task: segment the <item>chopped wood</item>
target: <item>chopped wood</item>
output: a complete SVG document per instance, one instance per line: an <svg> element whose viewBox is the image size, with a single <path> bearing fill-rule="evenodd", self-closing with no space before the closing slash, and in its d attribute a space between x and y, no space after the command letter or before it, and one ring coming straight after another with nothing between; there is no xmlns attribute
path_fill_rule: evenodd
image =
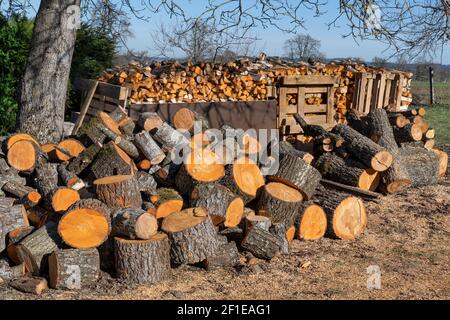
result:
<svg viewBox="0 0 450 320"><path fill-rule="evenodd" d="M327 228L327 218L325 212L322 207L310 201L301 204L298 212L295 218L294 225L294 229L295 235L298 239L305 240L316 240L320 239L325 235Z"/></svg>
<svg viewBox="0 0 450 320"><path fill-rule="evenodd" d="M9 282L9 286L17 290L25 293L29 293L39 295L41 294L48 289L48 284L46 279L45 278L37 277L33 277L23 276L25 277L21 277L14 279Z"/></svg>
<svg viewBox="0 0 450 320"><path fill-rule="evenodd" d="M261 228L257 227L254 227L249 230L241 244L243 248L251 253L256 257L261 259L270 260L280 251L283 245L283 239Z"/></svg>
<svg viewBox="0 0 450 320"><path fill-rule="evenodd" d="M156 218L152 215L146 211L139 208L137 209L125 208L127 209L120 209L114 212L112 219L112 231L114 235L125 237L132 240L139 239L144 240L148 240L157 233L158 229L158 223Z"/></svg>

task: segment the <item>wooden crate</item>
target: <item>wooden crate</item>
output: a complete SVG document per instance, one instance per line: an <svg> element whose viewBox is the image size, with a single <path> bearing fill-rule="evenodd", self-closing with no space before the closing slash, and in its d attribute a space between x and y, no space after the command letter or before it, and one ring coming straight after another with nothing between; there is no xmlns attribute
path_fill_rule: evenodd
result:
<svg viewBox="0 0 450 320"><path fill-rule="evenodd" d="M295 113L299 113L307 123L320 125L326 128L332 127L335 123L334 96L336 88L338 84L338 79L334 77L323 75L304 75L302 76L288 76L281 78L279 85L277 119L277 126L280 130L280 136L296 135L300 135L302 131L301 127L297 124L293 116ZM320 105L307 105L306 100L307 94L321 94L325 97ZM288 95L296 95L296 104L290 104L288 100Z"/></svg>
<svg viewBox="0 0 450 320"><path fill-rule="evenodd" d="M352 103L352 108L366 114L375 109L380 108L388 108L392 111L401 111L405 108L402 105L402 90L405 79L405 75L401 73L386 72L378 73L361 72L355 74L355 80Z"/></svg>

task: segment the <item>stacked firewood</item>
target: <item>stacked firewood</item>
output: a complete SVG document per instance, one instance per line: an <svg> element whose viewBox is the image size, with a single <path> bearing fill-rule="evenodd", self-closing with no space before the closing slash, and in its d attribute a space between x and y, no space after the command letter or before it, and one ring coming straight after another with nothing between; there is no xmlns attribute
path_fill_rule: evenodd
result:
<svg viewBox="0 0 450 320"><path fill-rule="evenodd" d="M303 62L295 63L278 59L271 59L263 55L254 61L247 59L241 59L223 64L202 63L156 62L146 66L133 62L126 66L121 66L105 71L99 80L110 83L129 87L131 92L131 103L173 103L182 102L186 103L218 101L244 101L265 100L277 97L275 87L281 77L296 75L328 75L337 77L340 82L335 94L335 106L339 120L343 120L346 110L351 108L355 72L362 72L382 73L387 70L368 67L363 64L350 61L334 61L328 64L318 63L313 65ZM307 95L305 103L309 105L320 105L325 98L321 93L312 93ZM408 100L411 96L410 84L412 74L405 78L402 95ZM296 105L295 96L291 96L291 103Z"/></svg>
<svg viewBox="0 0 450 320"><path fill-rule="evenodd" d="M366 225L366 209L360 198L322 185L320 172L310 164L314 157L283 142L263 146L256 138L240 130L225 126L221 129L227 138L220 145L207 134L208 122L189 109L181 109L169 124L154 113L143 113L137 122L130 120L120 107L110 114L102 112L81 127L77 134L66 138L56 145L44 145L28 134L20 133L4 138L0 163L0 229L0 277L13 287L24 292L40 293L47 288L75 290L93 284L100 277L100 270L110 271L125 282L153 284L170 278L173 266L202 263L206 269L221 267L238 267L250 263L240 252L249 252L256 258L269 260L278 254L288 252L292 239L315 240L326 235L333 238L352 240L362 233ZM252 155L262 151L272 160L276 155L275 149L280 151L279 169L265 178L261 171L262 163L252 160ZM369 155L364 157L365 163L373 163L375 170L383 170L389 160L378 147L372 157L386 162L371 161ZM177 163L175 155L181 153L184 161ZM193 130L196 122L200 132Z"/></svg>

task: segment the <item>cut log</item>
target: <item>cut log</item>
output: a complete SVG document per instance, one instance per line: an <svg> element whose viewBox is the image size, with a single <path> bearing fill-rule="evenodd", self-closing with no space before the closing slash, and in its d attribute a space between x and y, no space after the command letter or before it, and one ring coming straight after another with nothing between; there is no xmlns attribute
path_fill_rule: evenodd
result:
<svg viewBox="0 0 450 320"><path fill-rule="evenodd" d="M94 181L94 185L96 186L96 192L99 200L114 208L140 208L142 205L142 198L140 192L138 183L135 177L128 175L119 175L117 176L105 177Z"/></svg>
<svg viewBox="0 0 450 320"><path fill-rule="evenodd" d="M108 144L104 146L98 154L94 162L92 163L91 170L94 175L97 179L110 176L117 175L133 175L136 173L137 169L132 159L121 149L113 142L109 142Z"/></svg>
<svg viewBox="0 0 450 320"><path fill-rule="evenodd" d="M10 166L20 172L30 173L34 171L38 155L37 145L30 141L26 140L19 140L11 146L7 152L7 159L9 166Z"/></svg>
<svg viewBox="0 0 450 320"><path fill-rule="evenodd" d="M249 232L251 228L256 227L260 228L264 230L269 231L270 227L272 224L272 222L270 218L265 216L257 215L248 215L242 220L244 220L244 224L245 234Z"/></svg>
<svg viewBox="0 0 450 320"><path fill-rule="evenodd" d="M234 227L240 224L244 211L244 203L242 199L227 188L219 184L211 183L201 184L195 187L191 194L191 207L202 207L206 209L215 225L223 224L226 227Z"/></svg>
<svg viewBox="0 0 450 320"><path fill-rule="evenodd" d="M155 215L156 219L164 218L168 216L172 213L177 212L181 210L184 204L183 199L180 195L175 189L165 188L159 188L156 195L150 199L156 208Z"/></svg>
<svg viewBox="0 0 450 320"><path fill-rule="evenodd" d="M65 187L59 187L54 191L52 196L51 203L53 210L57 213L62 213L69 209L71 206L80 200L80 197L79 193L75 190L71 188Z"/></svg>
<svg viewBox="0 0 450 320"><path fill-rule="evenodd" d="M58 187L58 183L59 177L57 169L57 164L50 163L42 158L38 158L36 165L36 172L35 183L36 187L42 196L48 200L51 196L54 190Z"/></svg>
<svg viewBox="0 0 450 320"><path fill-rule="evenodd" d="M298 113L293 115L296 121L301 127L303 131L304 135L312 137L320 137L318 136L328 137L332 142L335 147L341 147L344 142L344 141L343 137L341 137L333 132L329 132L325 130L322 126L318 125L314 125L308 124Z"/></svg>
<svg viewBox="0 0 450 320"><path fill-rule="evenodd" d="M63 162L71 160L71 159L79 156L85 149L84 145L82 143L75 139L67 139L62 141L56 146L55 150L55 154L58 160L63 161Z"/></svg>
<svg viewBox="0 0 450 320"><path fill-rule="evenodd" d="M242 198L245 205L254 199L255 199L261 187L263 187L265 183L264 178L258 165L249 158L243 157L234 161L231 165L227 165L224 174L224 176L219 183L225 186Z"/></svg>
<svg viewBox="0 0 450 320"><path fill-rule="evenodd" d="M139 149L145 157L149 160L152 165L158 164L162 162L166 156L162 151L158 145L153 139L148 132L144 131L143 132L136 134L134 142Z"/></svg>
<svg viewBox="0 0 450 320"><path fill-rule="evenodd" d="M50 287L55 289L74 290L78 290L94 284L98 280L100 273L100 259L98 250L94 249L87 250L69 249L57 250L50 255L49 260L49 271Z"/></svg>
<svg viewBox="0 0 450 320"><path fill-rule="evenodd" d="M161 125L154 129L152 133L155 140L162 145L163 150L166 152L175 152L179 150L182 150L185 146L189 146L190 142L188 138L165 122L164 121Z"/></svg>
<svg viewBox="0 0 450 320"><path fill-rule="evenodd" d="M429 139L434 139L435 137L435 129L431 128L427 130L424 134L424 138Z"/></svg>
<svg viewBox="0 0 450 320"><path fill-rule="evenodd" d="M62 164L58 165L57 169L59 176L63 182L66 186L73 189L74 190L78 191L84 188L85 187L85 183L74 173L68 170L66 166Z"/></svg>
<svg viewBox="0 0 450 320"><path fill-rule="evenodd" d="M280 158L285 154L290 154L298 157L304 160L307 164L311 164L314 159L313 155L307 152L301 151L294 148L289 142L285 141L280 141L278 145L279 150ZM273 153L273 148L272 151Z"/></svg>
<svg viewBox="0 0 450 320"><path fill-rule="evenodd" d="M138 169L144 171L149 171L149 170L152 166L150 160L145 159L141 159L137 164Z"/></svg>
<svg viewBox="0 0 450 320"><path fill-rule="evenodd" d="M100 122L97 117L92 117L89 121L85 121L81 126L77 134L79 139L83 144L87 146L96 145L102 145L106 138L106 136L100 131L99 126Z"/></svg>
<svg viewBox="0 0 450 320"><path fill-rule="evenodd" d="M94 159L101 149L101 146L97 144L93 144L84 150L77 158L73 159L67 167L68 170L78 176L80 174L91 164Z"/></svg>
<svg viewBox="0 0 450 320"><path fill-rule="evenodd" d="M238 249L235 242L226 243L221 245L215 255L209 256L203 261L203 265L207 271L212 270L218 268L228 268L237 266L240 262L240 258Z"/></svg>
<svg viewBox="0 0 450 320"><path fill-rule="evenodd" d="M163 120L161 118L157 113L148 112L146 113L141 113L139 116L138 122L137 123L140 128L146 131L153 131L153 130L158 128L159 127L163 124Z"/></svg>
<svg viewBox="0 0 450 320"><path fill-rule="evenodd" d="M325 212L327 217L327 227L326 236L346 240L353 240L363 232L367 223L367 218L366 209L361 199L348 194L320 186L318 191L314 197L313 201L320 205Z"/></svg>
<svg viewBox="0 0 450 320"><path fill-rule="evenodd" d="M289 252L289 242L286 235L289 228L283 223L275 223L270 227L269 232L275 235L281 239L282 241L282 245L280 248L280 252L283 254L288 254Z"/></svg>
<svg viewBox="0 0 450 320"><path fill-rule="evenodd" d="M28 227L29 223L24 205L15 205L10 207L0 208L0 252L6 248L6 244L5 240L8 233L18 228L23 227Z"/></svg>
<svg viewBox="0 0 450 320"><path fill-rule="evenodd" d="M106 112L99 112L97 115L97 117L102 125L104 126L114 133L119 136L121 136L121 131L120 131L118 123L111 118Z"/></svg>
<svg viewBox="0 0 450 320"><path fill-rule="evenodd" d="M399 144L403 142L415 141L419 141L422 139L423 135L421 128L418 124L410 123L405 126L401 128L394 128L394 131L395 139Z"/></svg>
<svg viewBox="0 0 450 320"><path fill-rule="evenodd" d="M146 211L141 209L133 209L127 208L118 210L113 214L112 225L112 229L113 235L123 236L129 239L133 240L137 239L148 240L157 233L158 229L158 223L156 218L152 215Z"/></svg>
<svg viewBox="0 0 450 320"><path fill-rule="evenodd" d="M302 193L303 199L307 200L311 198L320 182L321 176L320 172L300 158L287 154L280 160L278 172L276 174L269 176L269 180L283 183L297 189Z"/></svg>
<svg viewBox="0 0 450 320"><path fill-rule="evenodd" d="M345 139L345 147L353 156L364 164L373 169L380 172L387 170L391 166L393 159L391 154L386 150L368 138L359 133L355 130L343 124L339 124L334 127L333 131L337 133Z"/></svg>
<svg viewBox="0 0 450 320"><path fill-rule="evenodd" d="M400 149L402 157L411 179L413 187L426 186L437 184L439 176L440 168L439 159L437 155L433 152L427 150L423 148L405 147Z"/></svg>
<svg viewBox="0 0 450 320"><path fill-rule="evenodd" d="M352 186L358 187L365 190L369 190L373 191L377 189L380 181L380 173L372 169L367 169L363 164L351 159L347 159L345 160L333 154L329 153L321 156L316 160L315 166L326 180L328 179Z"/></svg>
<svg viewBox="0 0 450 320"><path fill-rule="evenodd" d="M136 126L135 122L130 118L129 117L125 117L119 121L114 120L118 123L119 127L119 128L123 133L124 135L128 137L132 137Z"/></svg>
<svg viewBox="0 0 450 320"><path fill-rule="evenodd" d="M30 208L38 205L41 199L41 194L34 189L30 187L21 185L13 182L6 182L1 189L8 194L12 195L18 198L20 203L22 203L26 208Z"/></svg>
<svg viewBox="0 0 450 320"><path fill-rule="evenodd" d="M146 172L142 171L138 171L136 175L136 179L138 183L139 189L140 191L148 194L149 193L155 193L157 188L157 183L153 177L153 176Z"/></svg>
<svg viewBox="0 0 450 320"><path fill-rule="evenodd" d="M156 284L170 278L172 274L170 260L170 250L171 248L168 237L163 233L158 233L148 240L128 240L116 237L114 240L114 247L117 276L118 278L130 283L143 284Z"/></svg>
<svg viewBox="0 0 450 320"><path fill-rule="evenodd" d="M241 244L243 248L251 253L256 257L261 259L270 260L280 251L283 245L283 239L263 229L256 227L254 227L249 230Z"/></svg>
<svg viewBox="0 0 450 320"><path fill-rule="evenodd" d="M7 236L7 248L6 252L8 256L8 257L12 262L16 264L20 264L21 262L18 256L17 251L17 244L22 240L33 232L34 232L35 228L32 226L24 226L17 228L9 232Z"/></svg>
<svg viewBox="0 0 450 320"><path fill-rule="evenodd" d="M38 275L46 271L48 267L48 255L55 251L62 242L57 232L57 224L51 221L40 228L22 240L16 247L17 254L21 262L25 263L27 270L34 275Z"/></svg>
<svg viewBox="0 0 450 320"><path fill-rule="evenodd" d="M27 213L28 219L30 224L36 228L39 228L46 224L49 221L53 214L52 212L48 211L43 208L37 206L32 208L27 209Z"/></svg>
<svg viewBox="0 0 450 320"><path fill-rule="evenodd" d="M287 226L291 226L294 222L294 218L298 211L303 198L302 194L296 189L282 183L272 182L264 186L258 205L259 210L264 209L273 223L283 223Z"/></svg>
<svg viewBox="0 0 450 320"><path fill-rule="evenodd" d="M111 230L110 210L106 205L99 201L94 199L85 199L77 202L62 216L59 222L57 231L64 242L72 248L81 249L85 249L96 248L106 241Z"/></svg>
<svg viewBox="0 0 450 320"><path fill-rule="evenodd" d="M438 156L439 162L439 176L444 177L446 174L448 166L448 154L440 149L434 148L431 150Z"/></svg>
<svg viewBox="0 0 450 320"><path fill-rule="evenodd" d="M403 128L405 126L409 123L410 123L409 119L404 116L404 115L396 113L391 113L389 114L388 115L390 124L394 126L399 128Z"/></svg>
<svg viewBox="0 0 450 320"><path fill-rule="evenodd" d="M202 116L196 112L190 109L186 108L181 108L173 115L172 123L175 128L179 130L184 130L193 134L194 130L194 125L197 124L198 126L198 133L209 129L209 124L205 117Z"/></svg>
<svg viewBox="0 0 450 320"><path fill-rule="evenodd" d="M24 276L19 278L14 279L9 282L9 286L17 290L25 293L29 293L39 295L43 293L44 291L48 289L48 284L46 279L45 278Z"/></svg>
<svg viewBox="0 0 450 320"><path fill-rule="evenodd" d="M368 134L369 127L367 122L365 118L363 118L361 114L360 115L356 109L348 109L345 115L348 125L361 134L367 136Z"/></svg>
<svg viewBox="0 0 450 320"><path fill-rule="evenodd" d="M435 144L435 140L433 139L425 139L424 142L424 148L430 151L434 148Z"/></svg>
<svg viewBox="0 0 450 320"><path fill-rule="evenodd" d="M305 240L316 240L320 239L325 235L327 228L327 218L324 210L318 205L311 202L306 202L301 204L299 211L295 219L295 235L298 239Z"/></svg>
<svg viewBox="0 0 450 320"><path fill-rule="evenodd" d="M134 159L135 159L139 157L139 152L135 145L130 141L126 138L120 135L119 135L112 131L108 128L102 125L98 125L100 130L106 137L112 141L129 156Z"/></svg>
<svg viewBox="0 0 450 320"><path fill-rule="evenodd" d="M174 213L165 218L162 223L161 228L163 232L167 233L171 242L171 262L176 265L185 264L193 264L201 262L209 256L215 255L219 248L219 242L215 228L206 210L202 208L192 208Z"/></svg>
<svg viewBox="0 0 450 320"><path fill-rule="evenodd" d="M23 133L18 133L10 136L6 139L6 150L9 150L16 142L25 140L33 143L37 146L41 145L39 143L34 137L29 134Z"/></svg>

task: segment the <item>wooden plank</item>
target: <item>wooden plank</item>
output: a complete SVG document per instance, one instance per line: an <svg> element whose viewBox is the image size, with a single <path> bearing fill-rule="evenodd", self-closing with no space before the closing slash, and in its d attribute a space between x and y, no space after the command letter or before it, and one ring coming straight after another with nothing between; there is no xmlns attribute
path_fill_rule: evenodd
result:
<svg viewBox="0 0 450 320"><path fill-rule="evenodd" d="M327 93L329 87L331 87L331 86L313 87L305 86L304 89L306 94L311 93Z"/></svg>
<svg viewBox="0 0 450 320"><path fill-rule="evenodd" d="M303 87L298 87L298 92L297 107L298 113L302 116L304 116L305 112L306 103L305 98L305 88Z"/></svg>
<svg viewBox="0 0 450 320"><path fill-rule="evenodd" d="M367 75L368 74L364 73L362 75L361 73L360 89L359 87L360 92L358 96L358 100L357 104L356 109L361 112L364 112L365 108L365 96L368 79L367 80Z"/></svg>
<svg viewBox="0 0 450 320"><path fill-rule="evenodd" d="M328 102L326 107L326 111L327 115L326 118L326 122L330 124L333 123L334 123L334 115L335 111L334 104L334 100L335 92L336 88L332 87L330 89L329 87L327 94Z"/></svg>
<svg viewBox="0 0 450 320"><path fill-rule="evenodd" d="M380 81L381 79L377 76L371 81L373 81L371 93L371 98L369 103L370 107L370 110L377 108L377 101L379 92L379 88L381 84Z"/></svg>
<svg viewBox="0 0 450 320"><path fill-rule="evenodd" d="M392 80L388 79L386 82L386 84L383 96L383 106L386 107L390 104L390 99L392 87L391 88Z"/></svg>
<svg viewBox="0 0 450 320"><path fill-rule="evenodd" d="M91 82L91 85L87 91L88 92L85 100L84 100L82 105L80 109L80 114L78 117L72 132L72 135L76 135L83 122L88 110L93 97L98 87L99 82L97 81L93 81L95 82Z"/></svg>
<svg viewBox="0 0 450 320"><path fill-rule="evenodd" d="M355 73L354 88L352 99L352 108L359 110L358 105L359 101L359 97L361 93L361 73L357 73L356 75Z"/></svg>
<svg viewBox="0 0 450 320"><path fill-rule="evenodd" d="M103 111L107 112L111 112L115 110L119 105L117 104L104 103L100 101L96 100L92 100L90 105L92 108Z"/></svg>
<svg viewBox="0 0 450 320"><path fill-rule="evenodd" d="M277 114L282 115L287 114L296 113L298 112L297 105L286 105L284 106L279 108L279 113Z"/></svg>
<svg viewBox="0 0 450 320"><path fill-rule="evenodd" d="M397 95L395 103L394 101L397 110L400 110L401 104L402 91L402 87L404 80L404 75L400 74L398 75L397 90Z"/></svg>
<svg viewBox="0 0 450 320"><path fill-rule="evenodd" d="M96 94L110 97L111 98L119 100L127 100L128 96L129 89L125 87L110 84L102 82L99 82ZM77 90L87 91L95 80L75 79L74 84L74 88Z"/></svg>
<svg viewBox="0 0 450 320"><path fill-rule="evenodd" d="M334 85L338 83L338 81L336 77L334 77L326 75L297 75L295 76L286 76L281 78L281 84L284 85Z"/></svg>
<svg viewBox="0 0 450 320"><path fill-rule="evenodd" d="M321 104L319 105L305 105L304 108L304 113L323 113L327 112L327 104Z"/></svg>
<svg viewBox="0 0 450 320"><path fill-rule="evenodd" d="M380 80L380 84L378 93L377 97L376 106L378 108L382 108L386 106L384 103L384 99L387 81L386 76L385 74L380 74L379 76Z"/></svg>
<svg viewBox="0 0 450 320"><path fill-rule="evenodd" d="M367 82L367 88L366 95L364 103L364 107L363 112L366 114L370 112L371 110L371 101L372 93L373 79L368 79Z"/></svg>

